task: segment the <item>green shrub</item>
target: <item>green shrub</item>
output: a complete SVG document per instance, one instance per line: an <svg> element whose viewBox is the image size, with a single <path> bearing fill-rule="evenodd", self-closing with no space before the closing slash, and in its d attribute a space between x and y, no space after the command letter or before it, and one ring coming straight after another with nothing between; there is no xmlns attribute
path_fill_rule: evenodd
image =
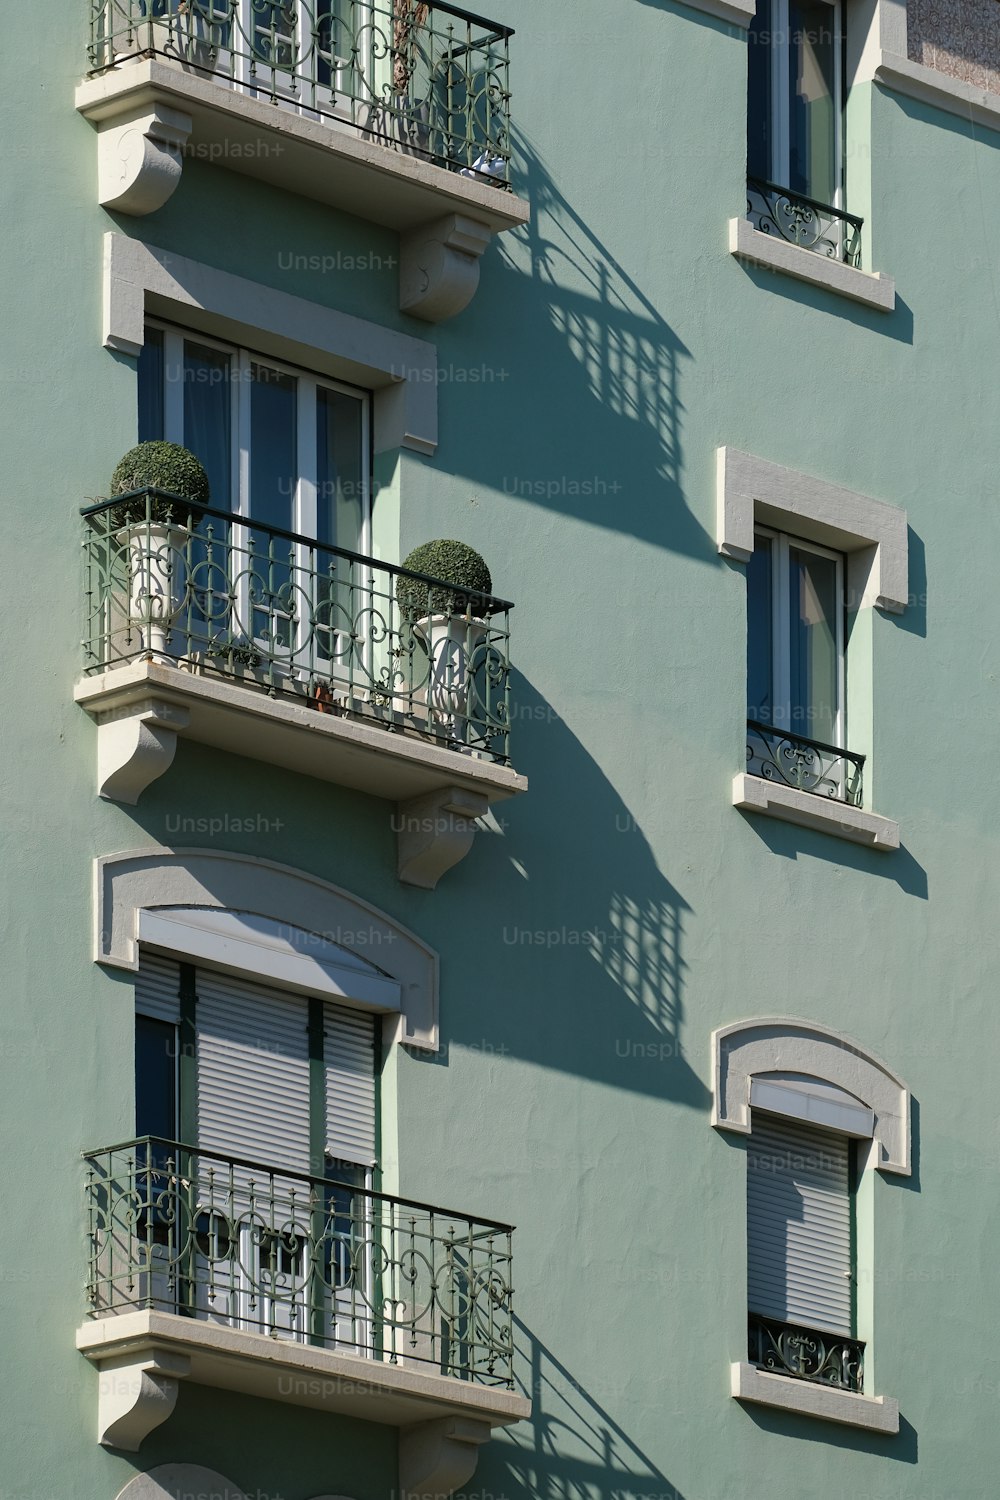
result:
<svg viewBox="0 0 1000 1500"><path fill-rule="evenodd" d="M112 477L111 494L133 496L135 492L155 488L177 497L181 504L156 496L135 495L110 511L109 527L116 529L147 518L157 523L171 520L184 523L188 510L205 506L210 503L210 488L207 474L201 463L190 451L179 445L162 441L146 441L129 450L119 462Z"/></svg>
<svg viewBox="0 0 1000 1500"><path fill-rule="evenodd" d="M490 596L492 592L492 579L485 561L474 549L459 541L442 539L429 542L417 547L404 559L403 567L429 576L450 587L435 587L401 575L397 576L396 595L402 615L413 619L430 614L463 614L468 609L473 616L486 613L484 602L478 598L469 598L469 594Z"/></svg>

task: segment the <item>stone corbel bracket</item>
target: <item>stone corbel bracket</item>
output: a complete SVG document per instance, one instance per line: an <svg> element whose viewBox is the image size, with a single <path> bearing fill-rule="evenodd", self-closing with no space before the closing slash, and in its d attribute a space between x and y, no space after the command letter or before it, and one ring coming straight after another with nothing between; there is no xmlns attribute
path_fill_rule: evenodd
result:
<svg viewBox="0 0 1000 1500"><path fill-rule="evenodd" d="M194 125L190 116L160 104L152 104L102 122L98 128L98 198L102 206L132 215L142 216L161 208L172 195L180 180L183 162L182 153Z"/></svg>
<svg viewBox="0 0 1000 1500"><path fill-rule="evenodd" d="M477 829L477 821L487 813L489 804L485 795L459 787L450 787L417 797L399 804L393 823L397 836L397 874L400 881L426 889L434 889L442 876L470 852Z"/></svg>
<svg viewBox="0 0 1000 1500"><path fill-rule="evenodd" d="M146 1351L140 1354L123 1356L101 1364L98 1407L98 1440L101 1445L136 1453L148 1434L167 1420L174 1410L178 1392L178 1381L190 1374L190 1360L186 1356L162 1351Z"/></svg>
<svg viewBox="0 0 1000 1500"><path fill-rule="evenodd" d="M479 1447L491 1438L491 1426L487 1421L455 1416L419 1423L401 1430L399 1440L399 1475L402 1500L442 1500L467 1483L475 1471Z"/></svg>
<svg viewBox="0 0 1000 1500"><path fill-rule="evenodd" d="M177 732L188 725L190 717L187 709L153 698L98 715L98 792L102 798L135 806L141 793L170 767L176 750Z"/></svg>
<svg viewBox="0 0 1000 1500"><path fill-rule="evenodd" d="M448 214L401 235L399 284L401 310L429 322L439 322L455 316L469 304L479 285L480 259L491 239L491 231L488 225L462 214Z"/></svg>

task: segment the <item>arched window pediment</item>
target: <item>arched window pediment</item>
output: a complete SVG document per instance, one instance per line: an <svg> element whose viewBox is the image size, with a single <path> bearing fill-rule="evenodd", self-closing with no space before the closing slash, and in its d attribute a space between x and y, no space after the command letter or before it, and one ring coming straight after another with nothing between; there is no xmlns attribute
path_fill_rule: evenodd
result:
<svg viewBox="0 0 1000 1500"><path fill-rule="evenodd" d="M713 1127L749 1135L753 1107L774 1108L768 1090L781 1090L780 1111L860 1137L872 1136L878 1149L876 1165L880 1171L910 1175L910 1090L878 1057L847 1035L802 1019L780 1017L745 1020L713 1031ZM795 1090L806 1101L799 1110L794 1102Z"/></svg>
<svg viewBox="0 0 1000 1500"><path fill-rule="evenodd" d="M303 871L252 856L225 851L160 847L105 856L95 860L96 902L95 961L136 971L140 943L307 993L327 995L368 1009L400 1015L399 1041L419 1049L438 1050L438 961L434 952L392 918L348 892Z"/></svg>

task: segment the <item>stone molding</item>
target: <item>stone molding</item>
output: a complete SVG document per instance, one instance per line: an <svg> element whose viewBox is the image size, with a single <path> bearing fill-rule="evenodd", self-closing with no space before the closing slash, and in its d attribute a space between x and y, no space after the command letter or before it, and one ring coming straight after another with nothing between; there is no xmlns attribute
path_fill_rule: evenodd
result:
<svg viewBox="0 0 1000 1500"><path fill-rule="evenodd" d="M103 289L103 344L107 347L136 358L144 345L146 315L153 312L195 329L219 336L373 391L373 433L376 453L403 448L433 456L438 442L437 350L433 344L156 247L114 231L104 236Z"/></svg>
<svg viewBox="0 0 1000 1500"><path fill-rule="evenodd" d="M711 1122L714 1128L748 1135L751 1131L750 1080L756 1075L774 1072L804 1074L843 1090L871 1110L874 1116L873 1139L877 1148L875 1166L881 1171L908 1177L911 1173L910 1090L879 1058L847 1035L800 1018L765 1017L742 1020L712 1032L713 1104Z"/></svg>
<svg viewBox="0 0 1000 1500"><path fill-rule="evenodd" d="M255 856L215 849L152 847L103 856L95 859L94 961L135 972L139 965L139 926L142 911L166 907L201 907L258 915L322 937L342 935L341 945L369 962L377 958L379 968L400 984L401 1010L397 1041L426 1051L438 1051L438 959L436 953L394 919L346 891L304 871ZM352 945L346 938L361 932L367 941Z"/></svg>

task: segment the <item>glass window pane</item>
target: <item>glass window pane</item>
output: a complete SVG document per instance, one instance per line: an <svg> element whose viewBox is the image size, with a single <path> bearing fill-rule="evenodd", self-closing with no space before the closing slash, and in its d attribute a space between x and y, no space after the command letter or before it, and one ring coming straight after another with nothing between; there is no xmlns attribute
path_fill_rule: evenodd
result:
<svg viewBox="0 0 1000 1500"><path fill-rule="evenodd" d="M791 730L827 744L835 744L839 701L839 660L837 646L837 616L841 606L837 561L793 547L789 547L790 664Z"/></svg>
<svg viewBox="0 0 1000 1500"><path fill-rule="evenodd" d="M293 503L297 487L298 469L296 432L297 412L297 383L294 377L257 362L251 365L250 404L250 477L249 514L255 520L287 530L293 530Z"/></svg>
<svg viewBox="0 0 1000 1500"><path fill-rule="evenodd" d="M317 540L353 551L361 551L365 513L362 404L358 398L320 386L317 392Z"/></svg>
<svg viewBox="0 0 1000 1500"><path fill-rule="evenodd" d="M821 0L790 0L789 8L790 170L788 185L791 189L827 204L833 204L838 187L835 150L836 132L835 63L836 53L835 8Z"/></svg>
<svg viewBox="0 0 1000 1500"><path fill-rule="evenodd" d="M206 470L210 483L211 503L217 509L230 510L232 497L231 476L231 443L232 359L229 353L186 340L184 346L184 443L200 460ZM168 371L168 378L173 378L173 372Z"/></svg>
<svg viewBox="0 0 1000 1500"><path fill-rule="evenodd" d="M145 332L145 341L138 357L138 438L139 442L164 440L164 347L162 330L148 327Z"/></svg>
<svg viewBox="0 0 1000 1500"><path fill-rule="evenodd" d="M169 1141L176 1139L177 1128L176 1111L176 1079L177 1029L173 1024L142 1015L136 1015L136 1132L138 1136L156 1136Z"/></svg>
<svg viewBox="0 0 1000 1500"><path fill-rule="evenodd" d="M295 377L255 361L251 366L250 413L249 513L252 519L289 532L294 529L294 505L298 482L297 425L297 382ZM286 650L291 647L297 616L302 615L303 603L296 590L293 576L294 544L285 538L254 530L251 534L252 559L250 583L254 637Z"/></svg>
<svg viewBox="0 0 1000 1500"><path fill-rule="evenodd" d="M748 603L748 656L747 669L748 699L747 718L766 724L774 721L773 688L772 592L773 586L773 543L770 538L758 536L747 569Z"/></svg>
<svg viewBox="0 0 1000 1500"><path fill-rule="evenodd" d="M772 73L773 21L772 0L758 0L757 12L748 30L748 176L770 181L774 172L772 162Z"/></svg>

